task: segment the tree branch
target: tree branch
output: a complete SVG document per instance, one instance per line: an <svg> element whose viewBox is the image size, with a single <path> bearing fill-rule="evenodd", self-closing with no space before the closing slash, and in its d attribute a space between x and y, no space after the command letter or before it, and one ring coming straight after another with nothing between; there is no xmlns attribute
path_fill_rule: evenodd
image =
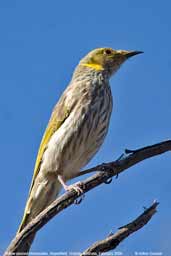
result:
<svg viewBox="0 0 171 256"><path fill-rule="evenodd" d="M151 146L146 147L133 151L129 151L128 155L118 160L97 166L82 172L81 175L92 172L97 171L101 171L96 174L86 179L82 183L82 188L85 193L94 188L107 181L112 177L117 175L130 167L146 159L166 152L171 150L171 139ZM66 208L73 204L75 200L79 197L75 191L70 191L57 198L53 203L43 211L32 221L13 239L4 255L8 255L16 252L20 252L20 248L23 248L24 244L26 244L28 238L39 230L50 220L56 215Z"/></svg>
<svg viewBox="0 0 171 256"><path fill-rule="evenodd" d="M124 226L119 228L119 229L116 233L112 234L104 239L105 240L98 241L96 242L87 249L80 255L83 256L92 256L100 255L100 253L102 253L107 252L116 248L120 243L122 241L130 235L140 229L149 222L152 217L157 211L156 209L158 204L160 204L158 202L154 202L151 206L144 211L141 215L130 223Z"/></svg>

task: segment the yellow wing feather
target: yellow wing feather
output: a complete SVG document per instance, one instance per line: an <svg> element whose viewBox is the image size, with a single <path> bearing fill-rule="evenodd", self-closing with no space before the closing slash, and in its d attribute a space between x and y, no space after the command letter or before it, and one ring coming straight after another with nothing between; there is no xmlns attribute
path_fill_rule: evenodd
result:
<svg viewBox="0 0 171 256"><path fill-rule="evenodd" d="M69 115L69 111L67 107L65 105L65 95L63 95L58 103L55 107L51 117L48 125L46 129L40 145L36 161L34 171L32 180L29 192L29 194L25 209L23 218L21 222L20 226L18 230L18 233L24 228L28 221L29 215L29 206L30 208L29 201L30 195L36 178L39 172L42 159L44 153L52 136L61 126L67 118Z"/></svg>
<svg viewBox="0 0 171 256"><path fill-rule="evenodd" d="M32 188L36 177L39 171L43 155L47 147L49 141L52 136L60 127L64 121L65 121L69 114L68 109L67 111L66 107L58 105L54 110L52 114L52 116L46 129L41 142L37 156L36 162L35 164L33 176L30 188L29 193L30 194ZM63 109L59 108L61 107L65 108Z"/></svg>
<svg viewBox="0 0 171 256"><path fill-rule="evenodd" d="M29 192L30 195L30 193L34 183L35 178L36 178L40 168L39 169L42 159L43 155L46 149L48 143L54 132L61 126L62 122L56 122L58 123L51 124L50 123L46 129L41 142L37 156L37 158L35 164L33 176Z"/></svg>

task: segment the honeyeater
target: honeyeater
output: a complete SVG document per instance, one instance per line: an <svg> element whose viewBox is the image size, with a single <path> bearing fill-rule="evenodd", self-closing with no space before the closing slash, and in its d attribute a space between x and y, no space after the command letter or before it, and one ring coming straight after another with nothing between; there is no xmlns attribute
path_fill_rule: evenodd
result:
<svg viewBox="0 0 171 256"><path fill-rule="evenodd" d="M127 59L143 52L137 51L115 50L111 48L98 48L88 53L79 63L74 72L71 80L68 86L65 90L54 108L50 119L41 142L36 161L32 180L23 218L18 233L35 217L51 203L57 196L62 187L66 190L75 189L78 193L82 190L77 183L69 186L65 183L69 180L85 166L100 148L104 140L108 130L110 118L112 110L112 97L109 79Z"/></svg>

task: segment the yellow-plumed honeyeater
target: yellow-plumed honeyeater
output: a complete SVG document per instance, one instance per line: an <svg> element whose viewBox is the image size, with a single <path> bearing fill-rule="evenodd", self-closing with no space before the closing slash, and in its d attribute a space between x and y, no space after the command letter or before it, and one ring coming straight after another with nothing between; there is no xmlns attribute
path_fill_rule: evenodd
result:
<svg viewBox="0 0 171 256"><path fill-rule="evenodd" d="M82 192L78 184L67 186L66 182L78 173L82 167L86 165L99 149L103 142L107 133L112 109L112 96L109 81L110 78L127 59L143 52L137 51L114 50L110 48L99 48L90 52L80 61L73 74L71 81L54 108L49 122L40 145L38 153L33 176L22 222L18 231L19 232L35 217L51 203L57 196L62 187L66 190L75 189L78 193Z"/></svg>

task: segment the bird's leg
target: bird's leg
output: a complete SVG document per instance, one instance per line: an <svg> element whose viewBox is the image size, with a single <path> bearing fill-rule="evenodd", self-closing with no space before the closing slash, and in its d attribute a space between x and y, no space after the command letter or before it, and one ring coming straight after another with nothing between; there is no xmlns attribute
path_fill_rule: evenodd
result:
<svg viewBox="0 0 171 256"><path fill-rule="evenodd" d="M65 191L68 191L75 190L73 191L77 192L78 195L80 195L84 193L80 186L81 185L83 184L81 182L77 182L77 183L71 185L67 185L62 176L63 175L58 175L58 180L61 184Z"/></svg>

